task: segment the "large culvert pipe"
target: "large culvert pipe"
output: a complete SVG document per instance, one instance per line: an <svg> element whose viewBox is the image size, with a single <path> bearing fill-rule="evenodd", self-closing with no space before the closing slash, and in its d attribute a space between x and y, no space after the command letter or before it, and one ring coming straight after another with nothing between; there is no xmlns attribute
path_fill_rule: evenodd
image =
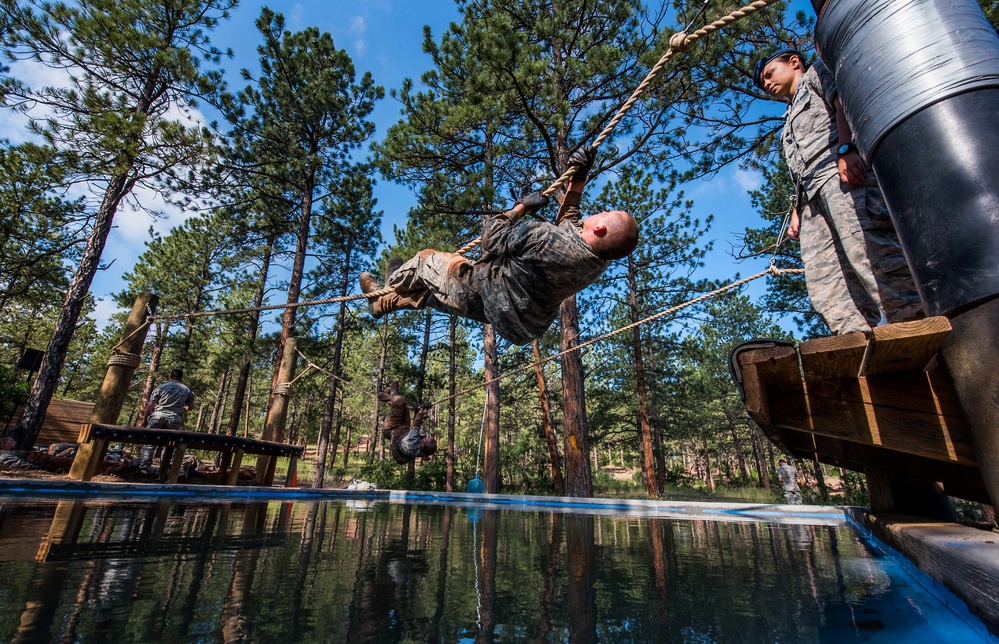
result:
<svg viewBox="0 0 999 644"><path fill-rule="evenodd" d="M942 352L966 415L972 426L978 460L992 501L999 503L999 306L999 282L999 38L975 0L812 0L818 14L816 44L824 61L836 78L840 96L858 148L876 174L928 315L950 315L954 329Z"/></svg>

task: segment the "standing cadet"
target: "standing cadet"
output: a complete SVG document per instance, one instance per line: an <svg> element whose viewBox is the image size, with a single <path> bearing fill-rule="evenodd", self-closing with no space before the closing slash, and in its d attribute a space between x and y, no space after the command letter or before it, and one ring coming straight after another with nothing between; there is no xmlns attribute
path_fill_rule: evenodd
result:
<svg viewBox="0 0 999 644"><path fill-rule="evenodd" d="M777 471L777 477L782 487L786 500L788 504L797 505L802 504L802 498L797 480L798 470L788 463L787 459L780 459L780 465Z"/></svg>
<svg viewBox="0 0 999 644"><path fill-rule="evenodd" d="M773 97L789 102L782 138L783 150L797 189L797 205L793 210L788 234L791 239L800 240L808 293L814 308L835 335L858 331L867 333L881 321L882 310L889 323L924 317L922 305L874 174L866 167L851 139L852 134L842 109L833 77L819 59L807 67L803 55L795 49L782 49L757 61L753 81Z"/></svg>
<svg viewBox="0 0 999 644"><path fill-rule="evenodd" d="M184 374L182 369L174 369L170 375L170 380L160 385L154 390L142 411L146 427L164 429L180 429L183 419L183 414L193 406L194 400L194 393L182 382ZM155 450L155 446L144 446L141 451L138 465L141 470L145 471L150 467Z"/></svg>

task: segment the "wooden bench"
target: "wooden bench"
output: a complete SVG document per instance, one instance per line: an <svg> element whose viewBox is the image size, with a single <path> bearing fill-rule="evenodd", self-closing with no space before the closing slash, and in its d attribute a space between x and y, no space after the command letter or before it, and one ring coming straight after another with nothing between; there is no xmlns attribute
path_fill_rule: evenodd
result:
<svg viewBox="0 0 999 644"><path fill-rule="evenodd" d="M78 472L80 480L89 481L99 468L108 444L114 442L164 447L160 470L160 480L170 483L177 482L184 455L188 448L222 452L222 457L217 480L231 486L236 484L241 463L245 454L263 455L275 457L289 457L290 461L285 486L297 487L297 463L304 453L304 447L281 443L224 435L178 430L141 428L93 423L81 426L78 438L80 444L94 442L94 448L86 453L82 450L78 451L77 459L88 459L87 463L79 464L74 462L73 472ZM269 475L264 485L271 486L273 482L273 468L269 468Z"/></svg>

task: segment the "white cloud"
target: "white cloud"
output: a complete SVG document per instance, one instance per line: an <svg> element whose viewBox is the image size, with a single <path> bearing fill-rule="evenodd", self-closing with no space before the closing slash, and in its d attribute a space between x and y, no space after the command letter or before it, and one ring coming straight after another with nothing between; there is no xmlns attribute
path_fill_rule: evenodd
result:
<svg viewBox="0 0 999 644"><path fill-rule="evenodd" d="M366 40L363 36L367 30L366 22L363 16L356 16L351 20L348 32L354 35L354 45L356 56L361 57L365 54L367 44Z"/></svg>
<svg viewBox="0 0 999 644"><path fill-rule="evenodd" d="M97 329L101 329L107 326L112 316L125 310L117 305L111 296L104 296L106 297L97 298L94 311L91 312L90 317L96 320Z"/></svg>
<svg viewBox="0 0 999 644"><path fill-rule="evenodd" d="M745 191L750 191L759 189L763 184L763 175L758 171L754 170L736 169L733 177L735 182L738 187Z"/></svg>

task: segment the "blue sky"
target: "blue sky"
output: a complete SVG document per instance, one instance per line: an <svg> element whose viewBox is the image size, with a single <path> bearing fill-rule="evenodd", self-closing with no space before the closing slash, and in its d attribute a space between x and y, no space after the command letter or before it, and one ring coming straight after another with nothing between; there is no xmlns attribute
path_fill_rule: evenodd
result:
<svg viewBox="0 0 999 644"><path fill-rule="evenodd" d="M328 0L307 2L272 2L267 5L286 16L288 29L297 30L311 25L331 33L337 46L346 50L353 59L358 73L370 70L376 83L388 90L400 87L405 78L417 79L432 63L421 49L423 26L430 25L436 39L458 15L454 3L450 0ZM757 173L730 168L710 179L684 186L687 197L695 201L695 215L703 219L708 213L716 215L710 237L715 240L715 248L699 277L726 278L738 273L752 274L765 268L766 260L761 259L737 265L729 254L730 245L746 226L758 225L761 221L752 209L747 192L760 184L761 178ZM144 206L163 212L156 219L141 211L121 210L104 256L105 264L114 261L110 268L99 273L91 290L99 301L96 316L100 325L117 309L108 295L122 288L121 278L142 251L150 226L163 234L190 215L168 205L151 192L143 191L135 196ZM244 84L238 75L241 68L256 70L258 34L253 24L264 2L243 2L235 11L231 20L221 25L211 36L218 47L233 49L235 57L224 64L230 84L237 88ZM392 225L402 224L415 199L410 189L379 179L375 191L379 209L384 210L383 235L387 242L392 242ZM399 117L399 105L388 95L377 107L372 117L377 127L375 138L379 139ZM762 280L751 285L750 295L758 295L764 291ZM10 124L0 118L0 124L12 139ZM31 75L45 74L43 70L31 69ZM783 108L775 104L773 113L780 114Z"/></svg>

